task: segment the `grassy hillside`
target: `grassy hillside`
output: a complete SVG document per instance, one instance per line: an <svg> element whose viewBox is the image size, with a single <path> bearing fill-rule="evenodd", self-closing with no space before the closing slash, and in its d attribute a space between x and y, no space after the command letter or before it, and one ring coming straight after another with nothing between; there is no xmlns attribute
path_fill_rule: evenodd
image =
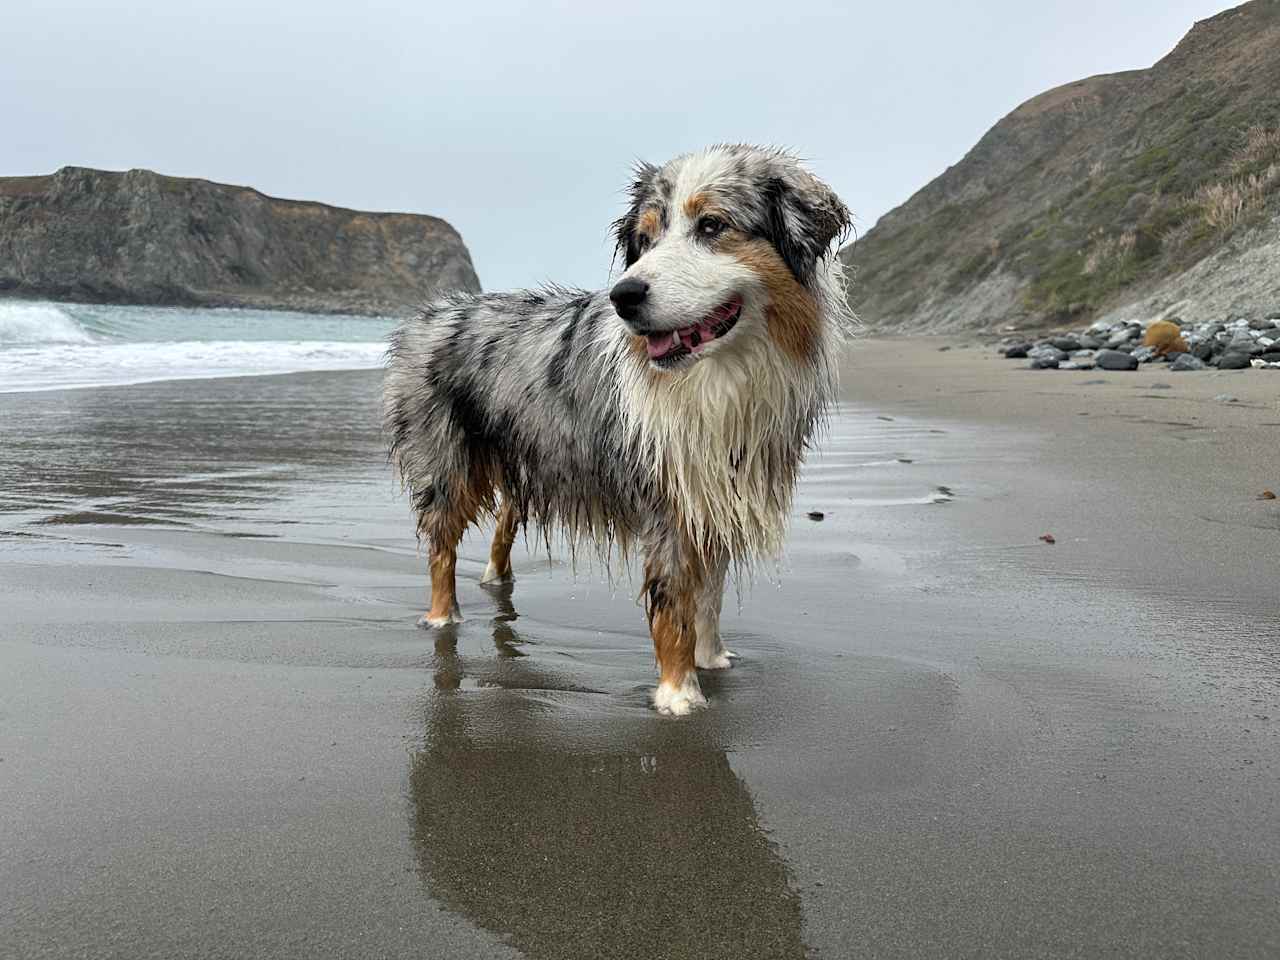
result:
<svg viewBox="0 0 1280 960"><path fill-rule="evenodd" d="M963 160L891 213L841 255L856 271L854 305L871 326L985 327L1009 322L1052 323L1087 318L1174 275L1280 213L1280 0L1256 0L1196 25L1174 51L1150 69L1087 79L1039 95L999 122Z"/></svg>

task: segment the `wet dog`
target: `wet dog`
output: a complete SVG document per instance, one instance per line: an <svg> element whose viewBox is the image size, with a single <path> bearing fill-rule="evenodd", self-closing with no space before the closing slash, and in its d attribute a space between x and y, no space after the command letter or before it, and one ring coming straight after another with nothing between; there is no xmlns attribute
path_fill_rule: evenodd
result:
<svg viewBox="0 0 1280 960"><path fill-rule="evenodd" d="M456 548L466 528L482 516L496 516L497 526L483 583L511 577L510 550L521 525L565 531L571 543L590 543L603 554L643 552L644 601L661 677L652 699L659 712L681 715L705 703L695 669L723 669L735 655L720 642L719 619L726 574L781 551L797 472L834 393L834 353L852 327L834 248L850 224L849 212L833 191L786 152L743 145L722 145L636 170L628 211L613 225L624 272L610 291L555 289L447 297L405 323L392 335L385 383L384 420L393 462L411 495L419 534L428 544L432 603L421 625L439 626L460 620L455 589Z"/></svg>

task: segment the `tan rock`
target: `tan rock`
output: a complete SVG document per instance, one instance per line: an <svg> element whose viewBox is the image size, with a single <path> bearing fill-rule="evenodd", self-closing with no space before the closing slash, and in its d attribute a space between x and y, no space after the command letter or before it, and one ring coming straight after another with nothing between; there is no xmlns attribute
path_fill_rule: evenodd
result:
<svg viewBox="0 0 1280 960"><path fill-rule="evenodd" d="M1184 353L1190 351L1187 343L1181 336L1179 325L1169 321L1157 321L1148 328L1141 344L1157 348L1157 356L1163 356L1169 353Z"/></svg>

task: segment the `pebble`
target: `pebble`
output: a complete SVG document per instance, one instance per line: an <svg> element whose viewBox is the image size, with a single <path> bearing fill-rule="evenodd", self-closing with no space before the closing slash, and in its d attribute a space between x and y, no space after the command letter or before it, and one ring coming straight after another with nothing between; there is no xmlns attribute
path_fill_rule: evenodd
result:
<svg viewBox="0 0 1280 960"><path fill-rule="evenodd" d="M1224 393L1217 395L1213 398L1215 402L1230 403L1235 403L1239 402L1238 398L1232 395Z"/></svg>

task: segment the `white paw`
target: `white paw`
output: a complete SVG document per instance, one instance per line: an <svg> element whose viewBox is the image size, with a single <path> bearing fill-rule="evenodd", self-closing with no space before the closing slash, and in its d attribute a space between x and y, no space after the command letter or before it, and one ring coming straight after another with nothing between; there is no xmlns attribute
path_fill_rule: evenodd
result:
<svg viewBox="0 0 1280 960"><path fill-rule="evenodd" d="M730 668L732 664L732 660L726 651L718 651L708 656L698 656L695 661L696 665L699 669L710 670L721 670Z"/></svg>
<svg viewBox="0 0 1280 960"><path fill-rule="evenodd" d="M418 626L424 628L430 627L435 628L442 627L451 624L460 623L464 621L459 611L456 607L452 612L442 617L432 617L425 615L418 620Z"/></svg>
<svg viewBox="0 0 1280 960"><path fill-rule="evenodd" d="M691 670L680 684L661 683L653 693L653 704L660 714L674 716L683 716L688 714L694 709L705 707L707 702L700 689L696 675Z"/></svg>
<svg viewBox="0 0 1280 960"><path fill-rule="evenodd" d="M510 571L504 574L499 572L491 560L487 565L480 579L480 584L499 583L511 582L514 578Z"/></svg>
<svg viewBox="0 0 1280 960"><path fill-rule="evenodd" d="M739 655L721 645L717 645L711 652L695 651L695 664L699 669L714 670L730 669L733 660L739 659Z"/></svg>

